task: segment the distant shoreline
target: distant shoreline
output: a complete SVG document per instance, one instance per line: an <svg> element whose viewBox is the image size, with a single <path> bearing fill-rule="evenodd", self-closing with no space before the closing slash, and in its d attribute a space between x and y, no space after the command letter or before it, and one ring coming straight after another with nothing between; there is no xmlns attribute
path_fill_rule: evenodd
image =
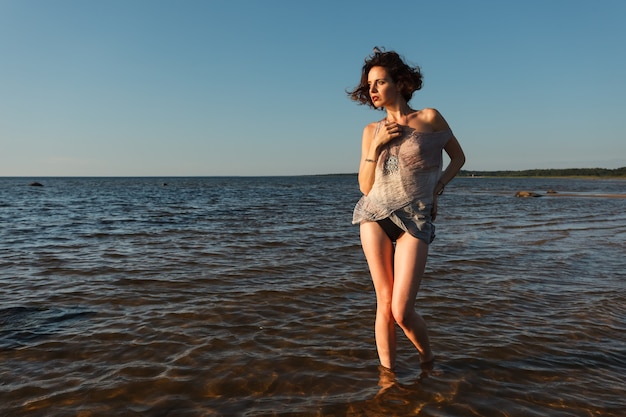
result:
<svg viewBox="0 0 626 417"><path fill-rule="evenodd" d="M581 178L594 178L617 179L626 179L626 167L614 169L594 168L547 169L541 169L523 170L515 171L511 170L491 171L484 171L462 170L458 174L459 177L499 177L518 178L541 177Z"/></svg>
<svg viewBox="0 0 626 417"><path fill-rule="evenodd" d="M545 169L517 170L482 171L476 170L461 170L457 177L468 178L562 178L607 179L626 179L626 167L614 169L594 168ZM319 174L319 176L354 176L358 173L337 173L335 174Z"/></svg>

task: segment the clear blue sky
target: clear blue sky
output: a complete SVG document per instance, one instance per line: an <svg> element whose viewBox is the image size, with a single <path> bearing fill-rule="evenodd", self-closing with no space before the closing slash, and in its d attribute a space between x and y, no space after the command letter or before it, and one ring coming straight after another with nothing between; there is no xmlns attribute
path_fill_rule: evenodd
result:
<svg viewBox="0 0 626 417"><path fill-rule="evenodd" d="M435 107L446 117L467 154L466 170L584 167L615 168L626 165L626 0L437 1L215 0L194 1L126 0L0 0L0 176L123 176L278 175L346 173L358 170L362 127L383 114L349 101L344 91L356 85L364 58L376 44L397 51L424 70L424 88L413 97L413 108Z"/></svg>

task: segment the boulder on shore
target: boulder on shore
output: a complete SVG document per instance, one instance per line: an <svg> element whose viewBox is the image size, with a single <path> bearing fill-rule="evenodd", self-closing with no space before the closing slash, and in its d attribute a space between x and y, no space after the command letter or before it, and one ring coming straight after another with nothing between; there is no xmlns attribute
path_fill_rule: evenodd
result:
<svg viewBox="0 0 626 417"><path fill-rule="evenodd" d="M514 195L517 197L525 198L530 197L539 197L542 195L533 192L527 191L519 191Z"/></svg>

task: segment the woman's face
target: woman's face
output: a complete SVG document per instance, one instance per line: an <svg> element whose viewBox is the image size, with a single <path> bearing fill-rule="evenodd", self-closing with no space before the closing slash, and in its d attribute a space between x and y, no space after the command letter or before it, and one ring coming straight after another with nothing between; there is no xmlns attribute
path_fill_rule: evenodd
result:
<svg viewBox="0 0 626 417"><path fill-rule="evenodd" d="M397 99L401 96L396 85L388 74L386 68L379 66L375 66L370 69L368 76L369 94L373 104L378 108L397 103Z"/></svg>

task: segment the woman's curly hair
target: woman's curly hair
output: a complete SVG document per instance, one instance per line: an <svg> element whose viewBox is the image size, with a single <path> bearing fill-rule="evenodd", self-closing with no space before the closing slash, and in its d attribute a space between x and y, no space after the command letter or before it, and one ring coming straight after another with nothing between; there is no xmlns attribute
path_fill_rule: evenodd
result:
<svg viewBox="0 0 626 417"><path fill-rule="evenodd" d="M400 55L393 51L387 52L375 47L373 53L366 58L362 70L360 84L353 90L347 92L349 97L360 104L369 106L375 108L373 103L369 94L368 75L372 67L379 66L384 67L395 84L399 86L402 95L406 102L409 102L414 92L422 88L422 74L419 66L412 67L406 64Z"/></svg>

